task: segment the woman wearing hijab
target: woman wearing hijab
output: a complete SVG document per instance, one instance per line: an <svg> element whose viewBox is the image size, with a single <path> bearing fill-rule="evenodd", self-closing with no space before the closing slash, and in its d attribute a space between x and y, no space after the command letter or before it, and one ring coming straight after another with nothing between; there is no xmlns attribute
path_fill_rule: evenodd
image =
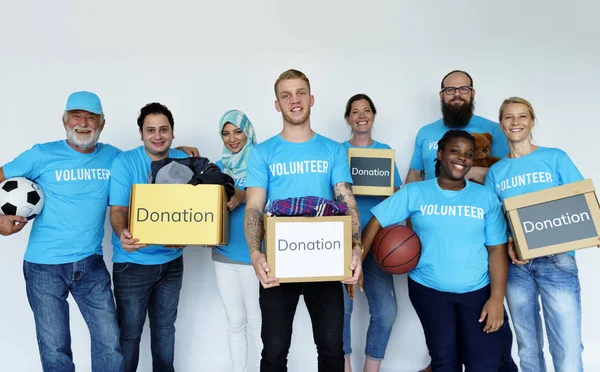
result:
<svg viewBox="0 0 600 372"><path fill-rule="evenodd" d="M223 115L219 124L220 135L223 142L222 157L216 164L224 172L234 179L236 188L235 193L226 205L230 211L230 240L228 245L215 247L212 252L218 287L224 306L227 320L230 355L234 372L247 372L248 355L259 355L262 345L260 334L261 328L261 317L259 305L259 284L252 265L244 233L245 187L247 164L251 150L256 143L256 138L252 124L248 118L243 112L236 110L230 110ZM248 354L247 329L253 341L253 350Z"/></svg>

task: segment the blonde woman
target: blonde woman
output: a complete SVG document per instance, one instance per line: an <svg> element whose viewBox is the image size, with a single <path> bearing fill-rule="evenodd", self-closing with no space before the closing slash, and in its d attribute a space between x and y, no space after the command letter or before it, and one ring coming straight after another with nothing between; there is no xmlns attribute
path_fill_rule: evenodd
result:
<svg viewBox="0 0 600 372"><path fill-rule="evenodd" d="M542 372L547 370L543 352L543 333L540 312L540 299L543 311L549 344L555 371L560 372L576 372L583 371L582 356L583 347L581 337L581 304L578 271L574 252L570 252L537 258L531 260L519 261L515 253L512 238L509 242L509 254L513 264L509 266L506 296L518 343L521 371L526 372ZM527 100L517 97L511 97L503 102L499 111L500 125L508 141L510 151L508 156L492 166L487 175L485 184L502 199L582 180L583 176L565 152L559 149L538 146L532 143L531 132L535 125L536 116L532 106Z"/></svg>

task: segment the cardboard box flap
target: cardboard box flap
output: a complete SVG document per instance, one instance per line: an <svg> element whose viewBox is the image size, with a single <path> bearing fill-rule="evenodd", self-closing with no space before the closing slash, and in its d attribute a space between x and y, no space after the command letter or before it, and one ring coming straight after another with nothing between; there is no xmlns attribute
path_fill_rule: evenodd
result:
<svg viewBox="0 0 600 372"><path fill-rule="evenodd" d="M504 200L504 207L506 211L510 211L530 205L542 203L588 192L594 192L595 190L593 183L590 179L580 181L576 182L550 188L534 192L511 197Z"/></svg>
<svg viewBox="0 0 600 372"><path fill-rule="evenodd" d="M348 156L358 156L378 158L389 158L394 159L395 155L395 150L393 149L368 148L364 147L352 147L348 149Z"/></svg>

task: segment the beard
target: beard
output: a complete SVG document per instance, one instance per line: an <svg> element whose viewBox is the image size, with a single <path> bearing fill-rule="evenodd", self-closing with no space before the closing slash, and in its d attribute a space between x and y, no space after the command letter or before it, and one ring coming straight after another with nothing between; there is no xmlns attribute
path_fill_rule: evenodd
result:
<svg viewBox="0 0 600 372"><path fill-rule="evenodd" d="M87 150L96 146L97 142L98 142L101 131L97 129L98 130L93 131L86 135L80 134L75 131L79 130L84 129L78 126L74 126L76 127L66 129L66 133L67 139L71 144L83 150Z"/></svg>
<svg viewBox="0 0 600 372"><path fill-rule="evenodd" d="M467 104L466 100L463 100L464 103L460 105L448 104L443 101L441 103L441 108L445 125L450 128L463 128L467 126L473 115L474 109L474 103L471 97L471 99Z"/></svg>

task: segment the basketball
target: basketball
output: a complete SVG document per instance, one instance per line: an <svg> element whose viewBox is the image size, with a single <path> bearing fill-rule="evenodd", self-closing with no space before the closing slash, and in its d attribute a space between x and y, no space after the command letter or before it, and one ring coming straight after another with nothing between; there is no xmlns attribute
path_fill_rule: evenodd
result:
<svg viewBox="0 0 600 372"><path fill-rule="evenodd" d="M390 274L404 274L415 268L419 260L421 253L421 246L419 238L411 228L401 225L396 224L381 229L374 238L371 248L372 254L376 262L382 270Z"/></svg>

